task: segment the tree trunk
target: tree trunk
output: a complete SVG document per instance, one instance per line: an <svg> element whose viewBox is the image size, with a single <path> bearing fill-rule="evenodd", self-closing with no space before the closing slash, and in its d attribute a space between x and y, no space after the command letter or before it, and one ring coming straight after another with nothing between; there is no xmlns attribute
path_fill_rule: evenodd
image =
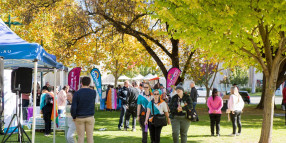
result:
<svg viewBox="0 0 286 143"><path fill-rule="evenodd" d="M119 68L118 64L118 60L116 60L115 63L115 72L113 74L115 78L114 88L118 87L117 86L118 79L120 75L118 74L119 72L118 68Z"/></svg>
<svg viewBox="0 0 286 143"><path fill-rule="evenodd" d="M115 88L117 87L118 77L115 77L114 89Z"/></svg>
<svg viewBox="0 0 286 143"><path fill-rule="evenodd" d="M206 86L206 102L207 104L207 100L210 96L210 90L211 88Z"/></svg>
<svg viewBox="0 0 286 143"><path fill-rule="evenodd" d="M272 75L268 76L270 77L265 76L266 78L266 84L265 95L264 110L262 126L260 139L259 142L260 143L271 143L272 139L273 118L274 112L274 101L275 97L276 81L278 75L276 75L274 74L277 72L271 72ZM276 78L274 77L276 76Z"/></svg>
<svg viewBox="0 0 286 143"><path fill-rule="evenodd" d="M256 108L259 109L263 109L264 107L265 92L266 86L266 78L264 72L263 75L263 79L262 92L261 99L259 103Z"/></svg>
<svg viewBox="0 0 286 143"><path fill-rule="evenodd" d="M212 88L208 87L206 89L207 94L206 95L207 98L210 97L210 89Z"/></svg>

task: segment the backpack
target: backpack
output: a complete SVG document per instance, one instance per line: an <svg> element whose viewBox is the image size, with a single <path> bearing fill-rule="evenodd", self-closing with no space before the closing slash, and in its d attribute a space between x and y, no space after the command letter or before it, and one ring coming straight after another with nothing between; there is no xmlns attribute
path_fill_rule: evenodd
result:
<svg viewBox="0 0 286 143"><path fill-rule="evenodd" d="M46 105L53 105L53 97L48 93L46 93L45 100Z"/></svg>

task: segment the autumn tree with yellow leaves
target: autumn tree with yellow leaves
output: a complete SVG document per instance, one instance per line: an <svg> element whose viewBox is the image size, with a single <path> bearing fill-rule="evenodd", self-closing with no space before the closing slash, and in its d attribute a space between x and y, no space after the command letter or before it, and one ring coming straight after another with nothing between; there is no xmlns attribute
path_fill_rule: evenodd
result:
<svg viewBox="0 0 286 143"><path fill-rule="evenodd" d="M112 32L116 32L134 37L145 49L152 57L159 67L166 79L167 75L168 68L172 67L176 67L182 69L184 74L189 67L189 62L193 55L195 50L190 46L185 46L179 42L181 40L173 36L173 33L176 33L176 30L170 28L168 23L163 22L155 18L151 19L151 17L154 13L153 11L148 9L150 7L151 3L146 2L138 0L113 0L109 1L101 0L83 0L83 9L85 9L86 14L98 24L98 27L103 27L107 29L112 29ZM183 66L180 65L180 57L179 53L181 48L186 48L191 52L187 56L187 60ZM181 81L185 78L183 77L178 81ZM167 36L162 34L167 33Z"/></svg>

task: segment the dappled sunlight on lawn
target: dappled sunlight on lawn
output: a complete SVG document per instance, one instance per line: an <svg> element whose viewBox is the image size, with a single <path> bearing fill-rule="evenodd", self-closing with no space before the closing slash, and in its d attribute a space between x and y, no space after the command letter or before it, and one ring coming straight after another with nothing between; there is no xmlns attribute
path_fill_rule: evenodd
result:
<svg viewBox="0 0 286 143"><path fill-rule="evenodd" d="M257 143L259 139L261 130L262 118L263 110L255 109L256 105L246 105L246 106L242 115L242 136L232 137L227 136L232 133L232 126L230 121L228 121L227 114L223 113L221 117L221 126L220 137L210 137L210 122L208 113L207 108L205 104L199 104L197 110L199 115L200 121L198 122L192 122L188 132L188 142L195 143L216 143L214 142L222 143ZM120 111L115 111L111 112L107 111L96 111L95 114L94 139L95 143L141 143L141 130L137 121L136 132L132 132L130 128L128 131L119 131L117 127L119 119ZM273 128L273 143L286 143L286 138L280 138L285 135L286 129L284 117L274 117ZM172 142L172 132L171 125L162 128L161 139L161 143L168 143ZM49 143L53 141L53 136L45 137L43 133L36 132L36 142ZM65 142L65 136L63 131L56 131L56 142ZM276 109L275 113L283 113L285 112ZM106 128L106 131L98 131L102 128ZM31 131L27 130L28 135L31 136ZM148 137L148 143L150 140ZM130 120L131 125L132 120Z"/></svg>

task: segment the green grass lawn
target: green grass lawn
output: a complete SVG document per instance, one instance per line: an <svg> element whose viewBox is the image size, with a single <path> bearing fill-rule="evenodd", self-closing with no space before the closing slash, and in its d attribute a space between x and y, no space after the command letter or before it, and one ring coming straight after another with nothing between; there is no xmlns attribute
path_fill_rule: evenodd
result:
<svg viewBox="0 0 286 143"><path fill-rule="evenodd" d="M220 142L229 143L258 143L261 129L262 117L262 110L255 109L256 105L246 105L246 106L242 115L242 135L237 137L231 137L227 136L232 132L232 127L231 122L228 122L226 114L222 114L221 129L221 137L210 137L210 129L209 125L210 123L206 105L202 104L197 105L200 121L198 122L192 122L188 134L188 142L209 143L222 143ZM119 119L120 111L111 112L103 111L96 111L95 115L94 138L95 143L141 143L141 131L138 122L136 127L137 131L136 132L128 131L119 131L117 128L118 121ZM286 143L285 133L286 135L286 128L285 124L284 117L275 117L273 125L273 143ZM172 142L172 130L170 124L169 126L164 127L161 134L161 143L168 143ZM45 137L43 133L36 133L36 143L49 143L53 141L53 136ZM65 142L64 132L60 132L56 131L56 142L61 143ZM275 113L285 113L281 110L276 110ZM107 128L107 131L99 131L100 128ZM31 131L27 130L29 135L31 136ZM1 135L0 139L2 139Z"/></svg>
<svg viewBox="0 0 286 143"><path fill-rule="evenodd" d="M252 97L255 96L261 96L262 94L262 92L258 92L254 93L250 93L248 94ZM279 96L277 97L282 97L282 95L276 95L276 97Z"/></svg>

